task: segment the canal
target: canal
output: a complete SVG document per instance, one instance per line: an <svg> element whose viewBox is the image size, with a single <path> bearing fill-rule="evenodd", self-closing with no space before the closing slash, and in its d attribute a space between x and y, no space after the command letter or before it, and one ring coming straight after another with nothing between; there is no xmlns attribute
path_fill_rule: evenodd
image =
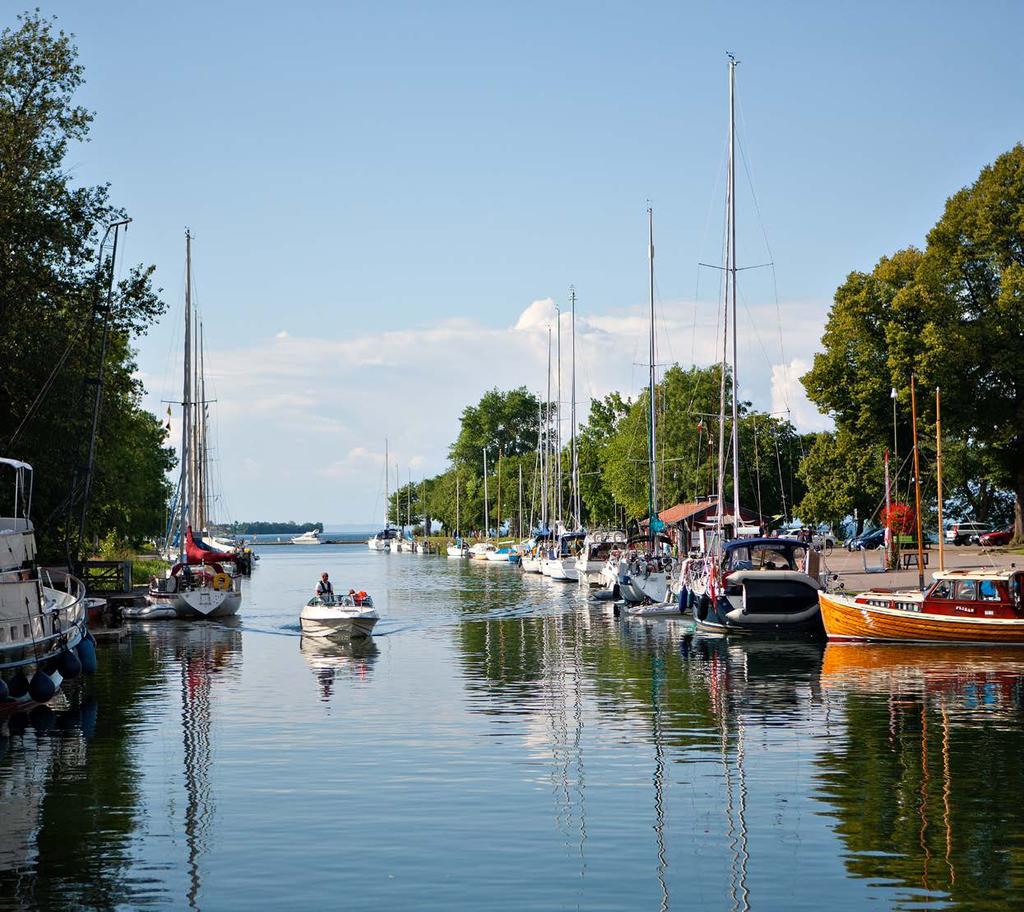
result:
<svg viewBox="0 0 1024 912"><path fill-rule="evenodd" d="M246 588L238 624L140 623L122 644L100 647L100 672L53 707L14 717L0 729L0 910L181 909L765 910L895 908L1003 909L1024 905L1023 651L969 648L832 646L811 642L742 642L695 636L685 622L620 622L607 606L581 602L575 588L500 566L337 546L266 548ZM371 641L340 647L300 637L297 615L323 569L340 586L367 589L383 616Z"/></svg>

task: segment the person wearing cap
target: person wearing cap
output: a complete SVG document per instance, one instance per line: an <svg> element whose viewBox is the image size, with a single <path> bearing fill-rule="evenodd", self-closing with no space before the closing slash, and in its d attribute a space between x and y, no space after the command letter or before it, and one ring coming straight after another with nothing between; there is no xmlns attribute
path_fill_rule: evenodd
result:
<svg viewBox="0 0 1024 912"><path fill-rule="evenodd" d="M316 596L327 599L333 598L333 587L329 579L328 574L325 570L321 575L321 579L317 584L315 592Z"/></svg>

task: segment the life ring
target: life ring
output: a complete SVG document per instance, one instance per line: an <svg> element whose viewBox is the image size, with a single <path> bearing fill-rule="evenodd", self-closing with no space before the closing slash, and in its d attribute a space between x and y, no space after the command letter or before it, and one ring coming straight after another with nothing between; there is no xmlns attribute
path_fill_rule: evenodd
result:
<svg viewBox="0 0 1024 912"><path fill-rule="evenodd" d="M212 579L212 585L215 590L224 591L229 590L232 584L230 576L222 571L214 575Z"/></svg>

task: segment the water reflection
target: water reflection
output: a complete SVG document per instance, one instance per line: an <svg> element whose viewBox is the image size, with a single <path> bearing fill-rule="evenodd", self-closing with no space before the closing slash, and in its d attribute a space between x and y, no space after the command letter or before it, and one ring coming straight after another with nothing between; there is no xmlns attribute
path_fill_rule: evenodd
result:
<svg viewBox="0 0 1024 912"><path fill-rule="evenodd" d="M1021 760L1024 743L1020 725L1024 688L1024 655L1017 649L963 647L828 645L822 671L822 686L839 701L846 725L832 749L820 755L817 797L828 806L847 851L844 861L850 875L902 885L903 903L949 903L967 908L1006 908L1019 905L1024 885L1024 815L1018 799L1024 784Z"/></svg>
<svg viewBox="0 0 1024 912"><path fill-rule="evenodd" d="M326 638L303 636L300 640L300 651L317 680L321 700L326 703L330 701L337 681L352 681L363 683L367 681L379 654L379 649L371 636L345 641L332 641Z"/></svg>

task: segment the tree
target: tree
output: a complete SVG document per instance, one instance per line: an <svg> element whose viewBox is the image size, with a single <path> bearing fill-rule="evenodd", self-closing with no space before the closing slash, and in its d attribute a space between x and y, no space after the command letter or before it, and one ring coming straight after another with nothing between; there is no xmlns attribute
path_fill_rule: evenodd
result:
<svg viewBox="0 0 1024 912"><path fill-rule="evenodd" d="M32 13L19 17L18 26L0 31L0 366L0 451L33 464L37 472L34 506L43 556L54 558L77 524L69 489L84 460L91 415L87 378L96 374L98 347L93 313L113 266L108 256L96 269L95 254L103 227L125 214L110 204L107 186L75 187L64 159L75 144L86 140L93 115L72 101L84 78L71 38L55 28L54 21ZM101 414L88 533L91 539L113 533L136 539L160 532L168 490L163 474L173 460L154 417L144 414L131 344L165 309L151 283L152 268L133 267L113 291L104 373L105 397Z"/></svg>
<svg viewBox="0 0 1024 912"><path fill-rule="evenodd" d="M884 469L877 448L864 447L849 431L842 429L834 433L822 433L815 436L814 443L800 464L798 471L806 492L795 510L804 521L829 523L833 528L838 528L843 518L854 513L858 516L857 535L863 530L864 520L875 515L884 500Z"/></svg>
<svg viewBox="0 0 1024 912"><path fill-rule="evenodd" d="M459 436L451 446L449 455L454 465L482 474L482 452L486 449L489 469L496 464L499 453L505 456L520 456L537 450L539 401L524 386L507 392L493 389L485 393L476 406L467 406L461 415Z"/></svg>

